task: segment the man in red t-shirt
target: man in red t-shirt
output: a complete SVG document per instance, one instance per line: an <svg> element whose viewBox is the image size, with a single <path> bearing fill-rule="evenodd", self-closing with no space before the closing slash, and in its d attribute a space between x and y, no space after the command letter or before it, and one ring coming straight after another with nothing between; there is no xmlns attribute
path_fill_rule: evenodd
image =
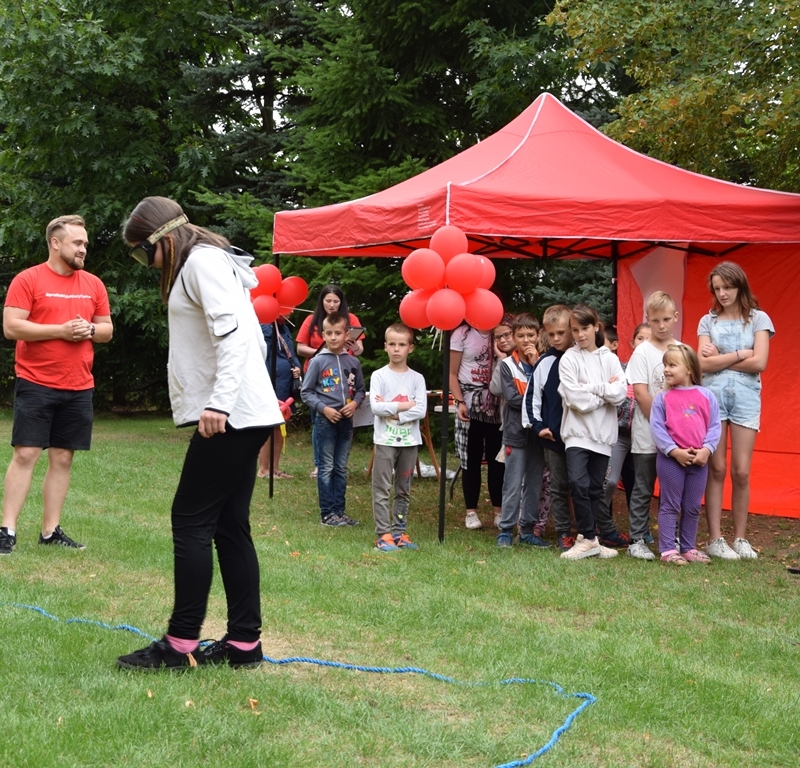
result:
<svg viewBox="0 0 800 768"><path fill-rule="evenodd" d="M85 546L66 536L59 524L68 488L74 451L90 449L93 414L92 399L94 384L92 375L93 343L110 341L113 331L106 288L98 278L83 271L88 243L84 220L79 216L61 216L47 226L48 260L17 275L9 286L3 314L3 328L5 337L16 341L14 416L12 434L13 457L6 473L0 532L0 555L11 554L16 543L16 522L29 491L35 466L43 450L48 448L48 466L43 485L43 522L39 543L81 549Z"/></svg>

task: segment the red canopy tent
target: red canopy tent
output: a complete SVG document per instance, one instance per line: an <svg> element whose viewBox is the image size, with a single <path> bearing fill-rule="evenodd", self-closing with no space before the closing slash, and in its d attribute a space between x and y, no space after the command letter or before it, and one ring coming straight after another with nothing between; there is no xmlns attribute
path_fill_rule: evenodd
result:
<svg viewBox="0 0 800 768"><path fill-rule="evenodd" d="M427 244L435 229L447 223L466 232L472 252L492 257L613 258L617 274L618 326L623 339L642 318L644 297L657 287L667 290L677 301L683 322L681 340L695 345L697 321L711 305L705 279L713 264L723 258L737 261L745 269L764 309L770 314L778 330L771 347L771 363L764 377L764 412L753 465L751 507L754 512L800 517L800 409L780 407L800 379L800 357L791 351L788 272L800 256L800 195L740 186L692 173L640 154L609 139L546 93L503 129L440 165L383 191L355 201L313 209L278 212L275 217L273 251L308 256L401 256Z"/></svg>

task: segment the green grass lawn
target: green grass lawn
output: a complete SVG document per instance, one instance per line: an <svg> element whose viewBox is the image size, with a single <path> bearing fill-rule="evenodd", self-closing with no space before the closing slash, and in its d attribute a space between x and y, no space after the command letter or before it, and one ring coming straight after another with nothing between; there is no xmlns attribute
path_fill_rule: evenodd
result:
<svg viewBox="0 0 800 768"><path fill-rule="evenodd" d="M553 748L532 763L544 766L795 766L800 752L800 577L787 575L777 553L796 544L800 525L787 525L758 561L674 568L621 556L613 560L562 562L553 551L497 550L493 530L465 531L459 488L449 509L445 544L437 543L438 486L435 480L414 480L409 530L420 551L385 554L373 550L367 445L356 446L351 457L347 513L363 521L360 527L330 530L319 525L308 436L291 432L282 466L297 479L275 482L275 497L269 500L267 481L258 481L252 511L253 532L261 563L265 653L272 658L302 657L389 668L419 668L481 686L453 684L414 674L379 675L301 663L242 670L204 668L180 674L138 674L117 670L115 658L150 642L130 632L67 619L136 627L152 637L163 634L172 602L172 565L169 511L189 433L175 430L168 419L98 419L91 453L78 454L62 524L69 535L88 544L84 552L37 547L41 512L41 465L17 527L17 552L0 560L0 717L2 766L410 766L495 766L519 760L541 748L583 700L561 696L549 684L499 684L510 677L556 683L567 693L586 692L595 697ZM220 579L215 578L204 637L224 634L224 601ZM9 457L10 413L0 413L0 457L5 468ZM15 605L37 606L54 618Z"/></svg>

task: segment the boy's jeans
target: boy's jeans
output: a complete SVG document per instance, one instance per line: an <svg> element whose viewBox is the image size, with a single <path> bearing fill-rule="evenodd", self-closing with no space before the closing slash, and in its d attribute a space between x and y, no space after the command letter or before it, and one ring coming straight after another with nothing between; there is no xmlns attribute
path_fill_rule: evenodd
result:
<svg viewBox="0 0 800 768"><path fill-rule="evenodd" d="M551 513L556 535L570 535L571 525L569 502L569 486L567 474L566 454L543 447L544 462L550 473L550 491Z"/></svg>
<svg viewBox="0 0 800 768"><path fill-rule="evenodd" d="M634 541L645 538L649 532L649 526L650 504L653 496L657 474L656 465L657 453L650 454L633 454L635 473L634 487L631 496L629 508L629 523L631 540Z"/></svg>
<svg viewBox="0 0 800 768"><path fill-rule="evenodd" d="M345 514L346 500L347 465L353 437L353 424L351 418L342 418L335 424L319 413L315 424L319 457L318 476L317 480L320 512L323 520L332 515L341 515Z"/></svg>
<svg viewBox="0 0 800 768"><path fill-rule="evenodd" d="M505 464L502 511L499 527L502 532L510 531L518 522L520 535L532 534L539 517L538 509L541 492L544 461L541 448L530 440L525 448L504 446Z"/></svg>

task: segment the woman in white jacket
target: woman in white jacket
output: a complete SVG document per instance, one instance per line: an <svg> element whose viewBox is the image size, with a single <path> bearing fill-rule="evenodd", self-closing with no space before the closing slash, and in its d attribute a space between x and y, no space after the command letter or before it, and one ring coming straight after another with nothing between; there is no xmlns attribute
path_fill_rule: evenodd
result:
<svg viewBox="0 0 800 768"><path fill-rule="evenodd" d="M249 515L259 450L282 418L265 364L266 345L248 293L258 282L249 266L252 257L232 247L224 237L190 223L178 204L164 197L147 197L138 204L125 224L123 236L133 257L142 264L161 269L161 294L168 306L169 330L168 380L174 421L178 427L195 426L172 507L175 586L174 607L165 636L147 647L117 659L120 667L131 669L178 669L204 663L227 663L232 666L256 666L262 662L259 564L250 532ZM216 549L227 600L228 622L224 638L199 651L198 644L213 575L212 541Z"/></svg>
<svg viewBox="0 0 800 768"><path fill-rule="evenodd" d="M560 393L564 406L561 428L561 435L566 448L567 473L576 519L578 534L575 545L560 555L566 559L581 559L592 556L614 557L617 550L602 547L596 534L595 515L603 494L603 485L609 458L617 439L618 427L616 407L624 401L626 394L625 376L617 356L604 346L602 324L596 311L586 305L577 305L570 314L570 328L575 345L564 353L559 363Z"/></svg>

